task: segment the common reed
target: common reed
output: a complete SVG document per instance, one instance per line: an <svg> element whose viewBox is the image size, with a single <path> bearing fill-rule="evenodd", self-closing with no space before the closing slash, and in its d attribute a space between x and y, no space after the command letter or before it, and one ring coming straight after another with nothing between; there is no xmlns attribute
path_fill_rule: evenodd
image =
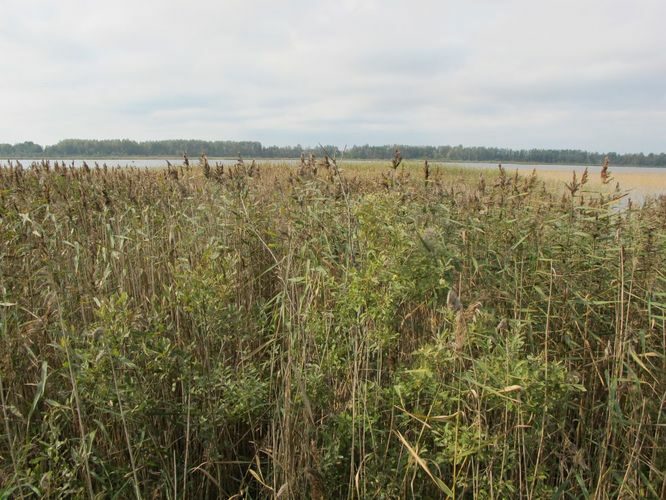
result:
<svg viewBox="0 0 666 500"><path fill-rule="evenodd" d="M0 172L0 498L123 497L170 498L563 498L662 498L666 497L664 417L666 382L666 200L650 199L629 209L617 207L621 193L596 193L576 177L564 202L536 176L509 175L503 168L482 173L431 163L426 185L418 173L424 164L393 158L387 178L387 163L351 166L324 152L323 159L305 158L298 165L257 165L239 158L235 166L205 173L207 161L191 166L185 154L183 169L81 168L62 163L5 164Z"/></svg>

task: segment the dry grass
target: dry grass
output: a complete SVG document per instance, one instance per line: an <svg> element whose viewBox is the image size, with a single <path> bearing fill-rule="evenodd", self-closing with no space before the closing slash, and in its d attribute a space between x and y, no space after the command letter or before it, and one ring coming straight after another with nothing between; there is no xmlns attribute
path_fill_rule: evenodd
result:
<svg viewBox="0 0 666 500"><path fill-rule="evenodd" d="M600 192L607 194L612 193L615 189L617 183L619 183L622 190L628 192L631 197L636 200L642 200L649 196L658 196L662 194L666 194L666 174L658 170L654 172L646 172L642 171L634 172L618 172L612 171L613 181L605 185L599 176L591 173L590 180L587 189L595 193ZM550 183L552 187L556 188L571 180L572 172L568 172L557 170L550 170L541 168L538 173L541 178ZM581 167L573 171L579 176L583 174L585 167Z"/></svg>

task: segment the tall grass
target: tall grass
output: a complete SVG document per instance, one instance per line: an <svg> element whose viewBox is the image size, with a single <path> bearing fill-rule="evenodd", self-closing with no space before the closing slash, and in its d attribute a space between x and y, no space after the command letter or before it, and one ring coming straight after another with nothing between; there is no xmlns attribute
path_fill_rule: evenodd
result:
<svg viewBox="0 0 666 500"><path fill-rule="evenodd" d="M62 497L233 498L424 498L665 497L666 199L649 200L644 206L616 210L621 194L594 194L583 185L554 195L535 175L522 177L504 171L479 173L400 161L351 169L331 159L304 158L299 166L260 167L241 160L233 168L212 167L204 156L199 165L170 166L160 171L100 166L75 169L63 164L5 165L0 170L0 497Z"/></svg>

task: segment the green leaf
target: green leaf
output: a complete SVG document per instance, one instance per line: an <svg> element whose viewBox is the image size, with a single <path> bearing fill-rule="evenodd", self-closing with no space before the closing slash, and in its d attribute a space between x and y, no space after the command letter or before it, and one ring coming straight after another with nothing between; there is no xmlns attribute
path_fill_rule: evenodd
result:
<svg viewBox="0 0 666 500"><path fill-rule="evenodd" d="M43 395L44 395L45 387L48 375L48 365L46 361L43 361L41 367L41 375L39 383L38 382L36 391L32 405L27 418L29 424L30 419Z"/></svg>

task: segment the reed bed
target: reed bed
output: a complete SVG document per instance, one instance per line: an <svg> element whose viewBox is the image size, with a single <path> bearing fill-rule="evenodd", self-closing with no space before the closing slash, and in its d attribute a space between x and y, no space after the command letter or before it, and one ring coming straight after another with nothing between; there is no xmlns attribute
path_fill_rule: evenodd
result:
<svg viewBox="0 0 666 500"><path fill-rule="evenodd" d="M260 166L241 158L234 167L220 167L204 157L158 171L91 165L76 169L62 163L4 164L0 173L0 498L171 498L666 498L665 404L666 392L666 197L619 209L625 193L614 188L599 194L579 175L554 192L537 177L498 171L478 173L403 161L398 152L391 162L350 168L332 158L303 158L300 165Z"/></svg>

